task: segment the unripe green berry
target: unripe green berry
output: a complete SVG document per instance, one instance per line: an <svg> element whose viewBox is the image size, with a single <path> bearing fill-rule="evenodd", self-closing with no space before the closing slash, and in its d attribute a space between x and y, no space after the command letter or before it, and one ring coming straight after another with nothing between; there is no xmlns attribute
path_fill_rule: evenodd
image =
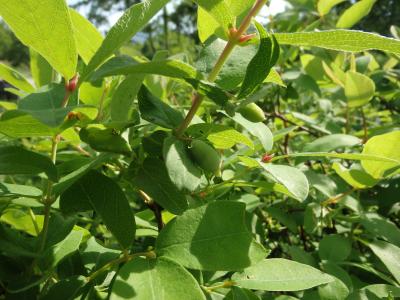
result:
<svg viewBox="0 0 400 300"><path fill-rule="evenodd" d="M265 116L263 111L258 105L254 103L251 103L239 109L239 113L245 118L250 121L255 123L262 122L265 120Z"/></svg>

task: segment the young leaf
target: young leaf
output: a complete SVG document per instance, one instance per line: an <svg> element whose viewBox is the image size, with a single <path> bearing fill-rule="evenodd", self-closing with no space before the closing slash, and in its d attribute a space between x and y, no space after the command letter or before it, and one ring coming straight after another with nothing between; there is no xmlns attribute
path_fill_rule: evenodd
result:
<svg viewBox="0 0 400 300"><path fill-rule="evenodd" d="M259 48L257 53L250 62L247 67L246 74L239 93L238 98L241 99L246 97L252 93L260 84L264 82L270 72L271 68L275 65L279 57L280 50L278 43L273 35L272 36L268 35L268 34L264 28L260 23L256 22L255 24L260 36L260 43Z"/></svg>
<svg viewBox="0 0 400 300"><path fill-rule="evenodd" d="M82 58L85 63L89 62L100 47L104 39L100 32L96 28L92 23L73 9L70 8L69 10L71 17L73 27L74 35L76 41L78 54Z"/></svg>
<svg viewBox="0 0 400 300"><path fill-rule="evenodd" d="M293 196L296 200L303 201L307 198L309 190L309 186L307 178L299 169L290 166L282 165L278 165L267 163L260 163L260 165L263 169L267 171L269 175L271 175L274 180L283 185L284 185Z"/></svg>
<svg viewBox="0 0 400 300"><path fill-rule="evenodd" d="M30 175L45 172L49 179L56 182L58 179L57 169L51 160L47 157L42 155L25 149L20 147L12 146L8 146L4 147L0 147L0 174L10 175L19 174L25 174Z"/></svg>
<svg viewBox="0 0 400 300"><path fill-rule="evenodd" d="M113 180L106 176L94 171L90 171L89 173L82 177L67 190L62 194L60 202L62 207L74 205L75 202L80 203L84 203L91 206L100 216L108 228L123 248L127 248L133 243L135 232L135 220L128 201L124 193L119 186Z"/></svg>
<svg viewBox="0 0 400 300"><path fill-rule="evenodd" d="M156 243L156 251L159 256L166 257L188 268L214 271L218 270L225 271L239 270L258 262L263 259L266 255L264 248L253 239L251 234L247 229L244 218L245 206L243 203L231 201L217 201L197 208L188 210L168 223L166 227L161 231Z"/></svg>
<svg viewBox="0 0 400 300"><path fill-rule="evenodd" d="M195 165L191 158L186 145L184 142L174 137L170 137L164 141L163 152L164 159L169 176L174 185L180 190L194 191L199 185L202 174L201 170Z"/></svg>
<svg viewBox="0 0 400 300"><path fill-rule="evenodd" d="M400 248L392 244L382 241L377 240L368 244L368 245L376 256L380 259L390 272L399 284L400 282Z"/></svg>
<svg viewBox="0 0 400 300"><path fill-rule="evenodd" d="M41 1L39 6L36 0L21 0L17 2L12 2L5 0L0 0L0 14L21 42L34 49L39 53L60 73L68 79L72 78L76 73L77 61L78 56L72 26L70 15L65 0L45 0Z"/></svg>
<svg viewBox="0 0 400 300"><path fill-rule="evenodd" d="M4 80L11 84L15 87L27 93L30 93L34 91L33 87L24 76L17 71L13 69L2 63L0 63L0 77Z"/></svg>
<svg viewBox="0 0 400 300"><path fill-rule="evenodd" d="M357 24L360 20L369 14L372 8L376 2L378 0L360 0L354 4L343 13L340 17L336 24L337 29L338 28L344 28L342 29L350 28Z"/></svg>
<svg viewBox="0 0 400 300"><path fill-rule="evenodd" d="M236 273L232 276L232 280L241 287L255 290L274 291L296 291L309 289L319 285L328 283L334 281L333 277L307 265L285 259L273 258L271 259L266 259L240 272Z"/></svg>
<svg viewBox="0 0 400 300"><path fill-rule="evenodd" d="M134 180L134 184L140 189L150 196L153 200L164 208L173 213L178 215L184 212L188 207L188 202L184 194L179 191L171 181L166 168L164 162L157 158L153 158L149 157L144 161L143 165L139 170L138 175Z"/></svg>
<svg viewBox="0 0 400 300"><path fill-rule="evenodd" d="M349 107L353 108L362 106L366 104L373 98L375 91L375 84L373 80L366 76L360 73L349 71L346 74L345 86L344 87L345 95L347 99Z"/></svg>
<svg viewBox="0 0 400 300"><path fill-rule="evenodd" d="M159 258L151 260L140 258L136 258L123 266L119 271L112 286L110 300L136 299L139 300L173 300L177 299L204 300L206 299L198 283L192 275L185 269L181 266L165 258Z"/></svg>
<svg viewBox="0 0 400 300"><path fill-rule="evenodd" d="M292 45L301 46L318 47L340 51L359 52L370 50L380 50L400 55L400 41L395 39L389 38L372 33L362 32L363 31L341 30L331 30L327 31L306 32L290 33L278 33L274 34L280 45Z"/></svg>
<svg viewBox="0 0 400 300"><path fill-rule="evenodd" d="M400 169L400 131L394 131L384 134L375 136L368 140L368 142L366 143L362 152L363 155L374 155L387 158L393 161L391 162L386 162L370 160L361 162L362 167L373 177L377 179L390 176L396 174Z"/></svg>
<svg viewBox="0 0 400 300"><path fill-rule="evenodd" d="M147 121L163 127L172 129L178 126L183 120L182 114L151 94L145 86L142 86L138 94L139 107L140 113L142 118Z"/></svg>
<svg viewBox="0 0 400 300"><path fill-rule="evenodd" d="M155 0L151 1L147 1L143 3L139 3L132 6L126 11L108 33L100 47L90 61L82 74L82 80L85 80L91 73L114 53L118 49L125 43L131 39L138 31L146 25L153 16L169 2L169 0Z"/></svg>

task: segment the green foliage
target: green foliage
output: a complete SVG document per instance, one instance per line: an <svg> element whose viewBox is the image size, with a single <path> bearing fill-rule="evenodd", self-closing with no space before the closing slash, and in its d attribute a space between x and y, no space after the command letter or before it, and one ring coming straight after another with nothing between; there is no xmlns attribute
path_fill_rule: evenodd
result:
<svg viewBox="0 0 400 300"><path fill-rule="evenodd" d="M0 1L0 15L30 53L30 68L15 70L6 63L0 65L0 78L11 84L4 90L18 98L15 102L0 101L0 299L11 299L280 299L392 299L400 296L400 225L398 192L400 183L399 70L400 40L373 33L335 28L359 28L379 6L375 1L363 0L353 3L337 0L289 0L291 7L262 24L254 20L268 1L202 0L179 4L175 13L168 14L167 0L124 1L127 10L104 37L86 18L67 6L65 0L22 1ZM193 8L197 8L199 43L183 33L195 29L179 27L193 22ZM147 46L140 52L128 42L143 28L147 36L143 43L135 37L135 43ZM93 7L112 8L102 1L93 1ZM0 49L9 47L10 39L3 38ZM165 21L162 27L152 18L159 15Z"/></svg>

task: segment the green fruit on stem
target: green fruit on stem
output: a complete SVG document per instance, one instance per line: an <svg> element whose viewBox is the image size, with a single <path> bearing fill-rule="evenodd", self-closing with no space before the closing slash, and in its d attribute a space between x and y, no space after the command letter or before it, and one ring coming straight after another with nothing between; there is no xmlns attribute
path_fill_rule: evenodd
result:
<svg viewBox="0 0 400 300"><path fill-rule="evenodd" d="M129 155L132 151L130 146L125 139L120 136L114 129L110 128L87 127L88 128L82 128L79 133L80 138L83 142L87 143L90 147L99 152L108 152Z"/></svg>
<svg viewBox="0 0 400 300"><path fill-rule="evenodd" d="M221 158L220 154L209 144L201 140L194 140L191 145L190 150L197 164L204 170L212 173L216 173L220 170Z"/></svg>
<svg viewBox="0 0 400 300"><path fill-rule="evenodd" d="M239 109L239 113L245 118L250 121L255 123L262 122L266 119L264 113L264 112L258 105L254 103L251 103Z"/></svg>

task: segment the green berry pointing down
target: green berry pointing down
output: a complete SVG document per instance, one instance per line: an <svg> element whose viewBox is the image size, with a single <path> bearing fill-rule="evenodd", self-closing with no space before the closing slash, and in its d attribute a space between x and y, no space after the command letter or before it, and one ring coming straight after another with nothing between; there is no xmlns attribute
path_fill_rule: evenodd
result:
<svg viewBox="0 0 400 300"><path fill-rule="evenodd" d="M258 105L254 103L251 103L239 109L239 113L245 118L250 121L256 123L261 122L265 120L265 116L263 111Z"/></svg>
<svg viewBox="0 0 400 300"><path fill-rule="evenodd" d="M205 142L200 140L193 140L190 150L196 162L203 170L214 173L218 172L220 168L221 158L220 154L215 150L212 146Z"/></svg>

